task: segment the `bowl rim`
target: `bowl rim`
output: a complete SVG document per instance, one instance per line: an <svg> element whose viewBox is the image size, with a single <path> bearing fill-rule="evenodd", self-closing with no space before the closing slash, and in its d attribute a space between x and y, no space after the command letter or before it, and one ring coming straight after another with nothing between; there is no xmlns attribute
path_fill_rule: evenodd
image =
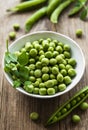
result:
<svg viewBox="0 0 88 130"><path fill-rule="evenodd" d="M64 94L68 92L76 86L79 82L83 76L85 69L85 60L84 55L81 48L77 43L76 41L75 41L71 38L70 37L60 33L52 31L37 31L35 32L29 33L21 36L9 45L9 49L10 48L15 44L17 44L15 43L21 39L25 38L25 37L37 34L46 33L50 33L56 35L58 35L67 39L70 41L72 41L79 49L82 56L83 64L83 69L81 70L81 74L79 78L80 79L76 81L78 82L75 82L73 86L68 89L65 90L61 92L58 92L53 95L41 95L30 93L27 92L20 87L19 87L15 89L22 93L29 96L37 98L45 99L52 98L63 95ZM7 73L4 71L4 74L8 82L12 85L13 85L13 84ZM3 61L2 66L4 70L4 59L5 53L3 57Z"/></svg>

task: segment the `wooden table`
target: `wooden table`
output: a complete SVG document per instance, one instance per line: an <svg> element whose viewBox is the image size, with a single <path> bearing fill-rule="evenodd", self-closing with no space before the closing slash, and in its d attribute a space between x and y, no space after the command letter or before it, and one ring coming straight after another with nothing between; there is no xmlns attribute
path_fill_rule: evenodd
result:
<svg viewBox="0 0 88 130"><path fill-rule="evenodd" d="M88 110L84 112L83 112L79 109L74 110L72 113L63 120L56 124L48 128L45 128L43 124L46 120L51 114L59 106L72 96L75 92L79 90L85 86L88 85L88 21L84 22L79 19L79 17L68 18L67 13L68 15L69 9L69 8L64 11L61 16L59 20L58 24L55 25L50 22L48 18L45 18L41 20L37 23L33 27L29 33L41 30L46 30L50 31L50 30L58 32L66 35L70 37L77 42L83 51L85 58L86 63L86 67L84 75L81 80L71 91L67 93L62 96L55 98L46 100L33 98L28 96L24 95L11 87L11 86L7 81L3 73L2 65L3 55L6 48L5 43L7 37L10 31L13 31L12 25L15 23L19 23L21 27L20 31L17 32L17 38L25 34L24 29L24 25L25 21L32 13L26 12L28 13L10 14L6 12L6 9L16 5L21 1L15 0L7 0L9 1L4 0L0 0L0 62L0 112L0 130L88 130ZM29 114L34 111L35 111L39 113L40 117L39 121L37 122L30 121ZM81 118L81 122L80 123L75 125L71 122L71 118L73 114L79 114ZM78 38L75 36L75 32L77 28L81 28L83 31L83 36L82 38ZM11 41L10 44L12 43Z"/></svg>

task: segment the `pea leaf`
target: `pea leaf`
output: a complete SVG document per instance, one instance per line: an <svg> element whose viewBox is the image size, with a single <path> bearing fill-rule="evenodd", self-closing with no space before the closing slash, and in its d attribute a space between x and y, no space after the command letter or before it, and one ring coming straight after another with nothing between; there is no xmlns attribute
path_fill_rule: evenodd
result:
<svg viewBox="0 0 88 130"><path fill-rule="evenodd" d="M13 87L16 88L21 86L21 82L18 78L17 80L13 81Z"/></svg>
<svg viewBox="0 0 88 130"><path fill-rule="evenodd" d="M27 52L22 52L18 57L17 61L22 65L26 65L28 62L29 58L27 54L25 53Z"/></svg>
<svg viewBox="0 0 88 130"><path fill-rule="evenodd" d="M82 20L86 20L88 11L88 7L86 8L84 8L80 15L80 19Z"/></svg>
<svg viewBox="0 0 88 130"><path fill-rule="evenodd" d="M17 62L17 58L15 54L9 52L5 52L5 62L8 63L13 62Z"/></svg>
<svg viewBox="0 0 88 130"><path fill-rule="evenodd" d="M29 70L24 66L20 66L19 71L20 79L23 83L23 81L28 80L29 76Z"/></svg>
<svg viewBox="0 0 88 130"><path fill-rule="evenodd" d="M24 86L30 85L32 83L29 81L25 81L24 84Z"/></svg>

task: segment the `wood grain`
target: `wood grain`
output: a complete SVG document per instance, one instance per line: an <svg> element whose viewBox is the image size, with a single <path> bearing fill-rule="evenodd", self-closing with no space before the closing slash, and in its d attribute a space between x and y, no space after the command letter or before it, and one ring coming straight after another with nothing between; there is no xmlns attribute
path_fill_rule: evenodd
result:
<svg viewBox="0 0 88 130"><path fill-rule="evenodd" d="M70 115L63 120L56 124L48 128L44 128L44 123L51 113L59 106L72 96L75 92L79 90L86 85L88 85L88 21L84 22L79 19L79 17L68 18L67 13L68 15L69 8L64 11L60 17L57 25L52 24L49 20L48 18L44 18L39 21L39 22L35 24L29 33L32 32L42 30L49 30L58 32L66 35L70 37L77 42L82 49L84 54L86 63L86 67L84 75L81 80L71 91L67 93L62 96L52 99L45 100L41 99L36 99L22 94L16 90L12 88L5 78L4 74L3 73L2 63L3 57L5 50L5 41L7 37L9 32L13 30L12 25L15 23L19 23L21 27L20 31L18 32L17 33L17 38L25 34L24 30L24 26L25 20L34 12L29 13L28 11L27 13L11 14L6 12L6 9L16 5L16 4L20 2L21 1L15 0L7 0L9 1L4 0L0 0L0 61L1 59L0 66L0 130L88 130L87 125L88 127L88 109L86 112L82 112L78 109L74 110ZM35 111L39 113L40 117L39 121L35 123L29 119L29 114L34 111ZM71 117L74 113L79 114L81 117L81 121L79 124L75 125L71 123ZM80 28L83 30L83 37L81 38L76 38L75 33L76 29L77 29ZM11 41L10 44L12 43Z"/></svg>

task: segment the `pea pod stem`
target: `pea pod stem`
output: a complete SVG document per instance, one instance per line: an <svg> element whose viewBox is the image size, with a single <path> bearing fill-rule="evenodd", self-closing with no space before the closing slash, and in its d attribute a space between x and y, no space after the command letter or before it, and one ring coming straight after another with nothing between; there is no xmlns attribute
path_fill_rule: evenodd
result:
<svg viewBox="0 0 88 130"><path fill-rule="evenodd" d="M76 14L83 8L87 1L88 0L83 0L85 1L78 3L80 4L71 9L68 15L68 16L72 16Z"/></svg>
<svg viewBox="0 0 88 130"><path fill-rule="evenodd" d="M28 32L37 21L45 15L46 15L47 9L47 7L44 7L40 9L36 12L30 17L26 20L25 25L25 31Z"/></svg>
<svg viewBox="0 0 88 130"><path fill-rule="evenodd" d="M7 11L12 12L19 12L24 11L31 8L34 8L39 5L43 4L47 2L47 0L31 0L33 1L29 1L23 2L12 8L8 9L7 10Z"/></svg>
<svg viewBox="0 0 88 130"><path fill-rule="evenodd" d="M51 115L46 124L47 125L45 126L50 125L63 119L64 118L69 114L76 108L86 99L88 98L88 86L85 87L78 92L71 98L60 107L59 108L58 110L57 110ZM57 116L57 113L61 112L61 111L64 107L65 109L67 104L72 104L70 103L74 100L78 100L77 99L79 96L80 98L83 93L84 95L73 107L72 105L70 109L67 109L69 110L60 116L58 117ZM54 118L56 117L58 118L56 119L55 121Z"/></svg>
<svg viewBox="0 0 88 130"><path fill-rule="evenodd" d="M75 1L73 0L67 0L62 3L55 9L51 15L50 19L52 23L57 23L58 22L58 18L62 11L67 7L73 2Z"/></svg>
<svg viewBox="0 0 88 130"><path fill-rule="evenodd" d="M61 0L52 0L49 4L47 8L47 13L49 17L51 14L61 2Z"/></svg>

